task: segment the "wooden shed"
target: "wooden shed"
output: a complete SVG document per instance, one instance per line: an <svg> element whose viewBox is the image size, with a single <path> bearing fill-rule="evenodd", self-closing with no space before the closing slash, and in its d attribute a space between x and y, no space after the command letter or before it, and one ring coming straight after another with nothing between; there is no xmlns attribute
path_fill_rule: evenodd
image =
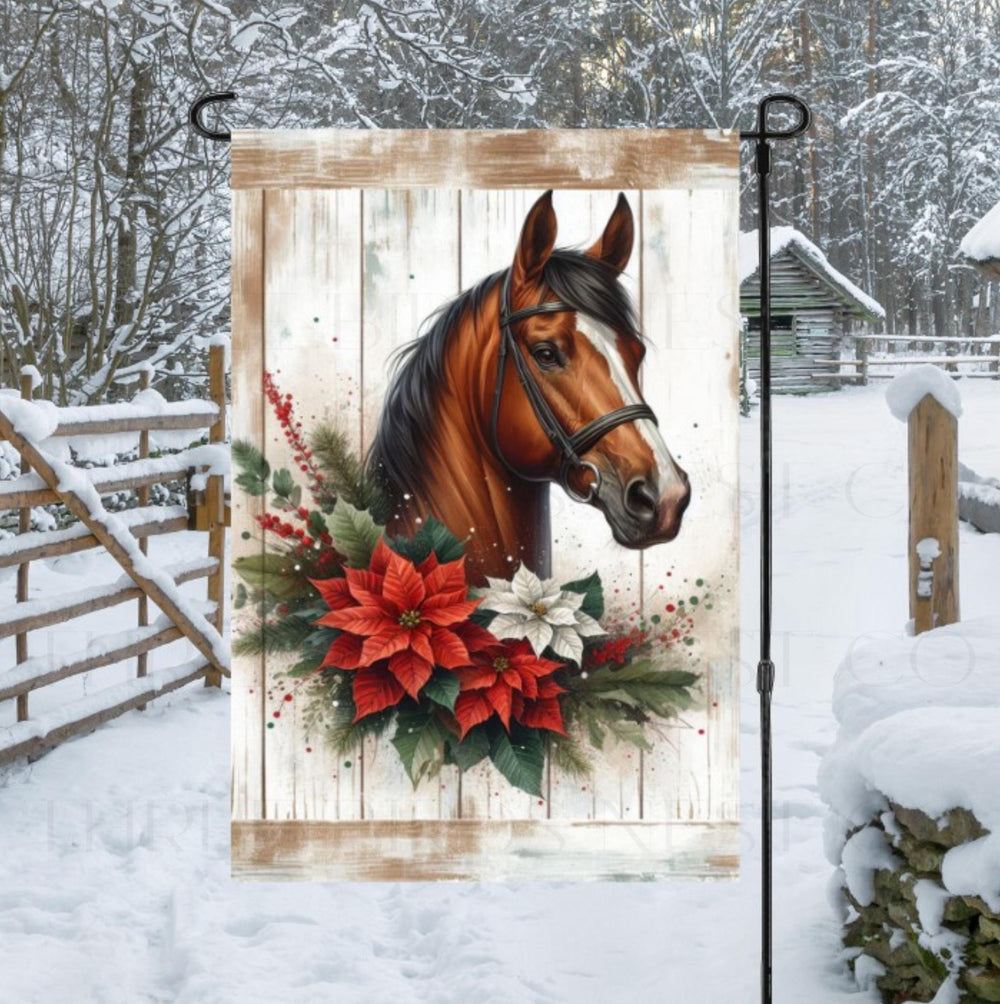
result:
<svg viewBox="0 0 1000 1004"><path fill-rule="evenodd" d="M772 350L772 386L776 393L805 393L839 387L842 381L837 378L841 346L852 324L866 324L884 320L885 313L881 305L831 265L821 250L799 231L791 227L775 227L771 232ZM740 282L741 312L747 322L746 354L749 376L759 380L760 339L758 233L751 231L740 235Z"/></svg>

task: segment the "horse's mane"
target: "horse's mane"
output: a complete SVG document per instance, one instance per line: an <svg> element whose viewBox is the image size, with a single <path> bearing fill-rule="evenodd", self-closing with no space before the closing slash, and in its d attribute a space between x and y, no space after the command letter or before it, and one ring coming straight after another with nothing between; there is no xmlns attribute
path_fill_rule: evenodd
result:
<svg viewBox="0 0 1000 1004"><path fill-rule="evenodd" d="M389 387L367 462L368 476L383 486L396 501L401 494L419 492L426 469L425 458L436 419L438 402L443 391L445 355L449 340L466 311L476 316L489 292L503 280L508 270L504 268L488 276L438 309L430 318L431 323L425 334L402 348L394 359ZM633 303L624 287L617 280L617 273L602 261L575 249L555 248L543 268L542 280L554 296L603 324L630 337L642 340Z"/></svg>

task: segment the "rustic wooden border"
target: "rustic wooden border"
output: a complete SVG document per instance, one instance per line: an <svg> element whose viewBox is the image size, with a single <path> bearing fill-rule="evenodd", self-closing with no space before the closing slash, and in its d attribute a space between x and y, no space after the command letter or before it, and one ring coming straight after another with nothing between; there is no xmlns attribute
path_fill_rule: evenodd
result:
<svg viewBox="0 0 1000 1004"><path fill-rule="evenodd" d="M330 130L233 133L232 184L234 191L234 432L263 446L266 436L262 404L265 208L282 190L381 189L675 189L739 190L739 142L737 133L720 130L483 130ZM710 811L712 818L646 822L597 820L369 819L277 819L266 805L264 754L266 676L262 658L237 660L234 694L232 868L236 879L354 881L523 879L546 880L661 879L671 877L730 879L738 877L740 832L735 803ZM253 507L234 502L234 529L252 527ZM234 534L234 549L246 551L252 545Z"/></svg>
<svg viewBox="0 0 1000 1004"><path fill-rule="evenodd" d="M740 152L738 134L731 130L600 129L596 130L353 130L235 131L232 136L231 185L233 189L348 188L538 188L587 189L620 188L722 187L738 182Z"/></svg>
<svg viewBox="0 0 1000 1004"><path fill-rule="evenodd" d="M738 878L740 825L737 821L648 823L634 822L527 820L422 820L325 822L303 821L233 821L232 826L233 878L326 881L544 880L549 881L683 878Z"/></svg>

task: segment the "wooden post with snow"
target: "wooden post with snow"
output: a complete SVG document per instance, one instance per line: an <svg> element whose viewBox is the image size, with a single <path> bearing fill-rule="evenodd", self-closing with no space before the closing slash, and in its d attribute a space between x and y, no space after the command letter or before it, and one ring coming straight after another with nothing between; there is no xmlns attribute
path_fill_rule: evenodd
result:
<svg viewBox="0 0 1000 1004"><path fill-rule="evenodd" d="M893 413L908 424L909 531L908 538L909 609L916 634L959 621L958 481L957 434L961 403L953 380L939 368L929 365L915 368L895 378L887 392L887 400Z"/></svg>

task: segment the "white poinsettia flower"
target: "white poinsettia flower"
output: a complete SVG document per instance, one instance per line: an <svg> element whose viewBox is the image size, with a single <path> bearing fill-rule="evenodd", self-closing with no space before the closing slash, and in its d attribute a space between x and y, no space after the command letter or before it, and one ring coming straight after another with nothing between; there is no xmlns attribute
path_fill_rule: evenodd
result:
<svg viewBox="0 0 1000 1004"><path fill-rule="evenodd" d="M497 614L488 628L499 639L526 639L539 656L549 646L557 656L580 663L583 655L583 638L606 634L598 622L580 609L584 599L584 594L564 590L552 579L542 580L522 563L511 581L488 577L489 589L479 591L483 598L480 608Z"/></svg>

